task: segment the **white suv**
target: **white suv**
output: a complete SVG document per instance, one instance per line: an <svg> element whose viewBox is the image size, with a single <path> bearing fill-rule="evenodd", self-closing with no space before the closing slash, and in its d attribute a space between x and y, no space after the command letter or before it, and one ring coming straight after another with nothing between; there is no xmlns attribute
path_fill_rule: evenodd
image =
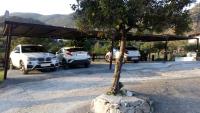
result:
<svg viewBox="0 0 200 113"><path fill-rule="evenodd" d="M124 62L128 61L132 61L136 63L138 63L140 59L140 55L141 57L139 50L137 48L133 47L127 47L125 48L124 61L123 59ZM113 58L115 59L119 58L119 52L120 54L119 48L113 48ZM109 62L110 61L111 53L112 52L107 52L105 56L105 60Z"/></svg>
<svg viewBox="0 0 200 113"><path fill-rule="evenodd" d="M56 51L56 55L60 62L64 67L68 66L79 65L84 65L86 68L89 67L91 61L90 60L91 58L87 51L86 51L81 47L65 47L61 48L57 53Z"/></svg>
<svg viewBox="0 0 200 113"><path fill-rule="evenodd" d="M29 70L30 71L36 69L43 69L48 68L52 70L56 70L56 69L59 65L58 66L59 62L55 55L46 51L44 47L40 45L35 45L28 44L24 45L20 45L16 46L12 52L11 51L10 58L10 63L11 67L16 67L21 69L24 74L27 74Z"/></svg>

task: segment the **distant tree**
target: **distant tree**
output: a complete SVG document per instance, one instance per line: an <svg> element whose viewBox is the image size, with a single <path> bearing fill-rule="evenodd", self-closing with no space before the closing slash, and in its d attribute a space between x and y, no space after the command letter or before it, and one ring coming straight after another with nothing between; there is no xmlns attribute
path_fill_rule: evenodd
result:
<svg viewBox="0 0 200 113"><path fill-rule="evenodd" d="M157 53L158 57L159 58L160 58L160 54L161 50L165 49L165 42L155 42L153 46L153 49L154 47Z"/></svg>
<svg viewBox="0 0 200 113"><path fill-rule="evenodd" d="M146 30L152 32L161 32L169 28L173 29L176 34L180 34L186 31L190 31L189 24L191 21L188 12L187 8L184 8L195 0L81 0L77 2L79 3L72 5L72 7L76 12L77 16L76 17L76 21L80 27L84 30L94 30L94 29L107 32L108 33L113 32L117 33L120 38L120 55L119 59L116 59L116 63L115 67L113 83L111 88L110 93L114 94L118 94L120 90L120 86L119 82L122 64L124 54L125 50L126 40L126 36L129 31L134 29L135 33L142 34Z"/></svg>

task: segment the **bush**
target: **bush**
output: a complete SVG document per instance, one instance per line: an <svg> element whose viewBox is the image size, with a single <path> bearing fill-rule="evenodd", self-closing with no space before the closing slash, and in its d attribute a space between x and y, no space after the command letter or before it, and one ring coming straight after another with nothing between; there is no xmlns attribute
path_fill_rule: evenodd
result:
<svg viewBox="0 0 200 113"><path fill-rule="evenodd" d="M3 78L3 72L4 71L0 70L0 82L3 81L4 76Z"/></svg>
<svg viewBox="0 0 200 113"><path fill-rule="evenodd" d="M94 45L94 46L92 50L94 52L92 53L98 54L102 55L100 54L106 54L107 51L108 53L110 46L110 45L105 43L104 45L103 43L103 45L98 42Z"/></svg>

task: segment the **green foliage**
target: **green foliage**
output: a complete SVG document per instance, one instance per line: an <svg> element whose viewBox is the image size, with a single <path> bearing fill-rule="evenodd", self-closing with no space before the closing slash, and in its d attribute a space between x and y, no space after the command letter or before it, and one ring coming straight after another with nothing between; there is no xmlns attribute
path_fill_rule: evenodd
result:
<svg viewBox="0 0 200 113"><path fill-rule="evenodd" d="M96 42L93 48L92 47L92 52L96 54L103 55L101 54L105 55L106 53L106 52L110 51L110 44L108 43L102 42L104 43Z"/></svg>
<svg viewBox="0 0 200 113"><path fill-rule="evenodd" d="M152 50L153 46L153 43L151 42L148 42L144 43L140 43L140 50L144 52L144 53L148 53L153 52L153 48Z"/></svg>
<svg viewBox="0 0 200 113"><path fill-rule="evenodd" d="M3 76L3 71L0 70L0 84L2 82L4 77Z"/></svg>
<svg viewBox="0 0 200 113"><path fill-rule="evenodd" d="M1 38L0 36L0 58L1 60L4 56L4 47L3 49L4 43L3 45L4 38Z"/></svg>
<svg viewBox="0 0 200 113"><path fill-rule="evenodd" d="M135 31L138 33L144 32L142 31L148 30L152 32L156 31L157 32L161 32L169 28L173 28L176 34L180 34L184 32L184 31L188 31L190 30L189 23L191 23L191 19L190 19L188 10L185 7L187 6L195 0L173 1L175 0L161 0L163 1L157 0L103 0L81 0L78 6L73 4L72 8L76 11L76 19L80 26L78 27L82 27L91 28L96 28L100 29L107 30L113 29L118 30L122 29L123 26L126 26L128 31L133 28L137 30Z"/></svg>
<svg viewBox="0 0 200 113"><path fill-rule="evenodd" d="M196 51L197 49L197 45L195 44L189 44L185 46L185 50L188 51ZM198 51L199 51L199 50L198 49Z"/></svg>
<svg viewBox="0 0 200 113"><path fill-rule="evenodd" d="M181 47L185 47L183 46L187 45L188 42L186 41L170 41L168 44L168 50L173 51L171 50L176 50Z"/></svg>
<svg viewBox="0 0 200 113"><path fill-rule="evenodd" d="M71 5L76 12L76 21L81 29L86 31L91 30L98 30L103 31L110 36L113 32L117 34L121 37L120 46L120 55L115 68L114 81L111 90L114 94L120 93L118 88L120 76L122 60L123 58L126 42L126 35L130 30L134 29L135 33L142 34L147 30L151 32L162 32L170 28L174 29L176 34L180 34L186 31L190 31L189 24L191 21L189 16L188 11L185 7L194 1L192 0L153 0L80 0L82 1L77 0L78 4Z"/></svg>
<svg viewBox="0 0 200 113"><path fill-rule="evenodd" d="M31 44L42 45L50 52L54 53L64 45L64 43L59 43L52 39L48 38L34 38L22 37L20 38L16 38L12 40L11 46L11 50L16 46L19 44Z"/></svg>
<svg viewBox="0 0 200 113"><path fill-rule="evenodd" d="M92 51L93 44L94 45L92 40L87 39L77 40L62 40L62 39L58 41L52 40L54 39L46 38L28 38L20 37L22 38L17 38L12 40L11 49L12 50L16 45L21 44L37 44L45 46L48 50L48 51L53 53L57 52L60 48L70 46L70 47L74 46L77 47L81 47L86 48L84 49L88 51ZM101 51L103 51L102 49Z"/></svg>
<svg viewBox="0 0 200 113"><path fill-rule="evenodd" d="M178 53L174 56L177 57L186 57L186 53L185 52L181 52L179 53Z"/></svg>
<svg viewBox="0 0 200 113"><path fill-rule="evenodd" d="M82 47L86 50L89 51L91 51L91 49L94 44L94 42L90 39L82 38L84 39L74 40L68 40L65 44L65 46L69 46Z"/></svg>

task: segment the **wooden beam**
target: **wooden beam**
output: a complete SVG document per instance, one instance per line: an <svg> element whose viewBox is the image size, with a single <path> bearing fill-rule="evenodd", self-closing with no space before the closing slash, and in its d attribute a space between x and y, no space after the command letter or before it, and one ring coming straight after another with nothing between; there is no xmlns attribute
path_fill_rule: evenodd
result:
<svg viewBox="0 0 200 113"><path fill-rule="evenodd" d="M168 52L167 54L168 50L168 46L167 48L168 42L168 40L166 40L165 43L165 52L164 57L164 61L167 61L168 57L167 58Z"/></svg>
<svg viewBox="0 0 200 113"><path fill-rule="evenodd" d="M9 66L8 61L9 63L9 59L10 47L11 43L12 29L12 24L8 25L7 24L9 31L9 33L6 38L6 44L5 53L4 62L5 60L4 65L5 65L4 68L4 80L8 79L7 78L7 71L9 67L7 66Z"/></svg>

